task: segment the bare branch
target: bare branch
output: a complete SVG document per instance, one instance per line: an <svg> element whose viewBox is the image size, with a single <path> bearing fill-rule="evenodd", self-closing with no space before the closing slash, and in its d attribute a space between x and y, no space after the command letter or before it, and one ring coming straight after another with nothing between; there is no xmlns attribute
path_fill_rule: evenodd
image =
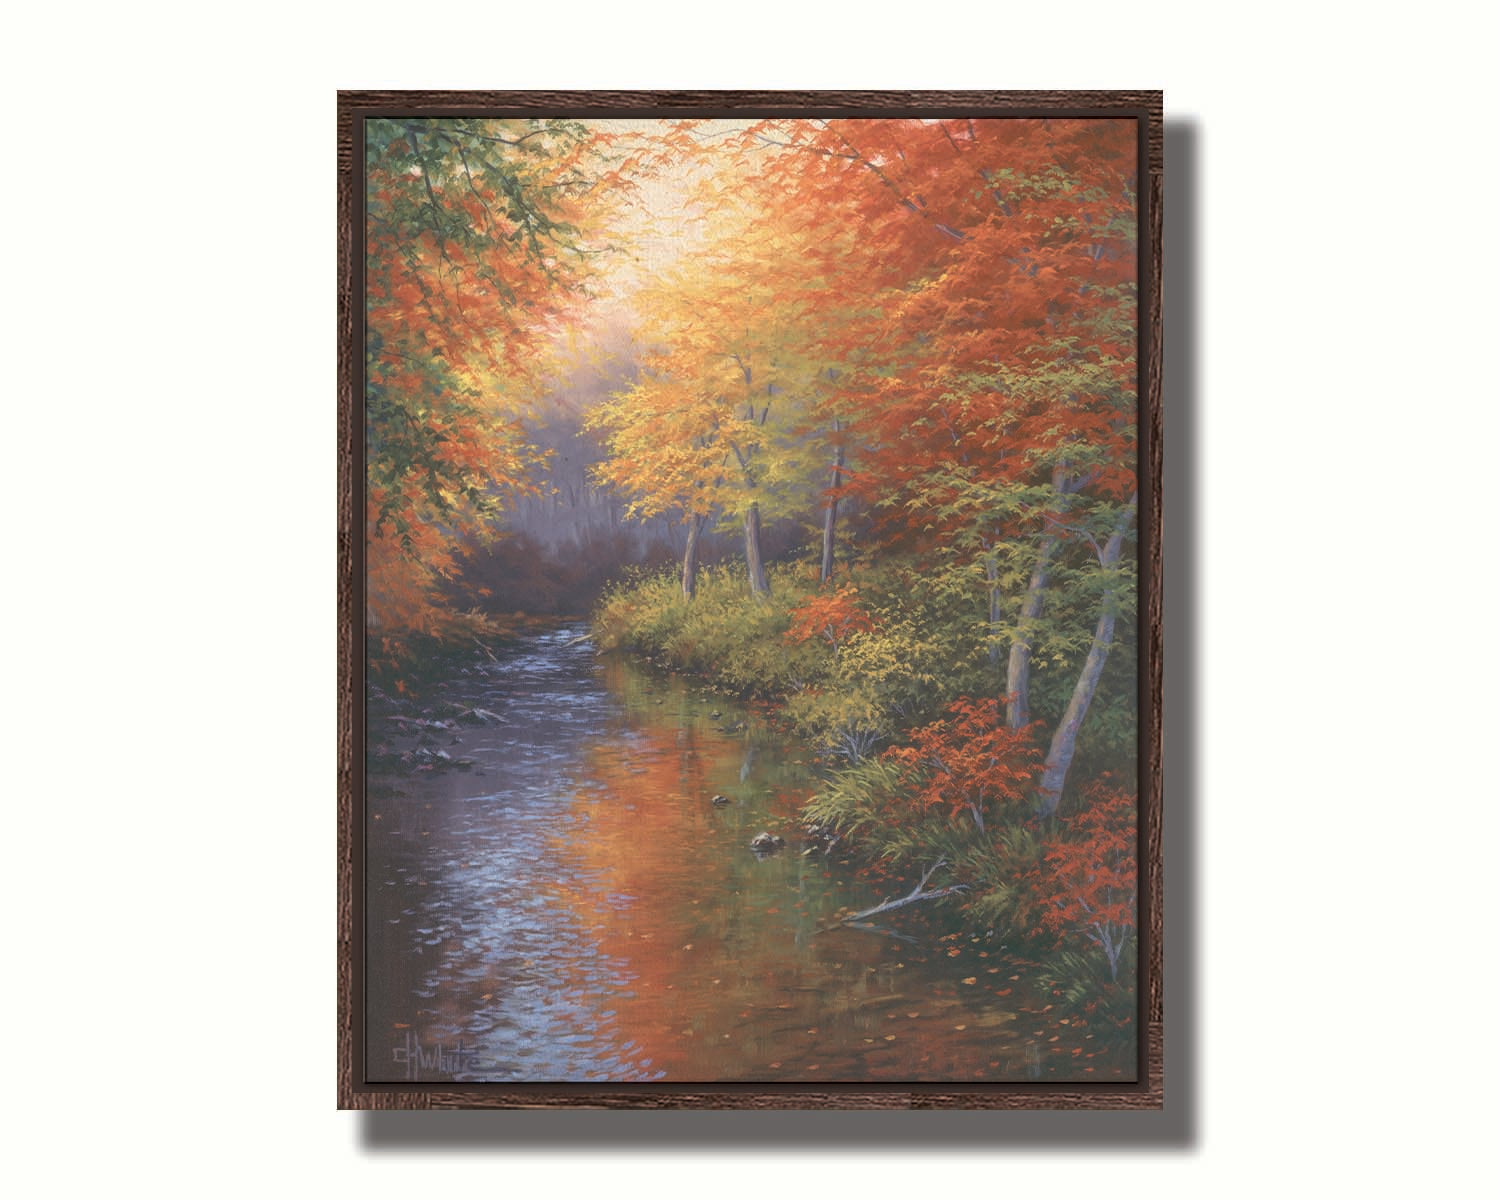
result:
<svg viewBox="0 0 1500 1200"><path fill-rule="evenodd" d="M946 863L946 858L939 858L923 875L912 891L905 896L898 899L887 900L878 905L842 919L839 924L846 924L862 920L871 916L919 902L936 899L968 890L968 884L958 884L931 891L923 891L924 887L933 874Z"/></svg>

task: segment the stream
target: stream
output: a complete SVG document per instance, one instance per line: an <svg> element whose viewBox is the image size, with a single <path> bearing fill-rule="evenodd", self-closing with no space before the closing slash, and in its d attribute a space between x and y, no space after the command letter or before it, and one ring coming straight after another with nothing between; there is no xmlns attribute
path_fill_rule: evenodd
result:
<svg viewBox="0 0 1500 1200"><path fill-rule="evenodd" d="M884 928L841 926L837 917L875 904L904 887L874 891L850 860L804 841L797 812L818 785L814 755L758 710L710 692L700 680L654 672L617 655L598 655L580 623L531 633L449 680L423 724L372 716L365 826L365 1067L369 1082L913 1082L1133 1079L1134 1056L1071 1019L1038 978L1036 964L1012 955L999 938L944 932L923 904L883 916ZM393 754L419 746L474 765L392 769ZM786 840L781 851L760 857L748 845L763 830ZM466 708L483 710L476 724L451 720Z"/></svg>

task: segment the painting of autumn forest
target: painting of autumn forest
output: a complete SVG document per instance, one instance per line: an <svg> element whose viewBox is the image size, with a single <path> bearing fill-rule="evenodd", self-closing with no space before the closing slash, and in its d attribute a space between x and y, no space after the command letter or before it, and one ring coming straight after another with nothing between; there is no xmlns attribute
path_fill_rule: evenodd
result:
<svg viewBox="0 0 1500 1200"><path fill-rule="evenodd" d="M355 123L362 300L364 755L360 821L361 1030L356 1069L367 1083L1117 1083L1138 1079L1140 636L1138 575L1139 119L1125 116L557 117L367 116Z"/></svg>

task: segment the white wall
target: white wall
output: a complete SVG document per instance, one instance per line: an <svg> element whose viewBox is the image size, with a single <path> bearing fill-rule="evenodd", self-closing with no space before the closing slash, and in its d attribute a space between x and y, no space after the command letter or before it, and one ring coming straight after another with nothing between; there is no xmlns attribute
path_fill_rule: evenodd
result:
<svg viewBox="0 0 1500 1200"><path fill-rule="evenodd" d="M9 1141L36 1194L105 1194L132 1178L153 1195L400 1195L458 1187L471 1194L715 1194L1077 1195L1086 1187L1128 1196L1468 1194L1481 1159L1495 982L1489 878L1497 788L1482 719L1494 714L1493 571L1495 187L1482 10L1444 1L1378 18L1375 5L898 4L882 18L782 0L746 7L445 4L174 6L23 9L5 86L5 482L11 661L6 694ZM1170 1111L1165 1115L413 1115L380 1123L333 1110L334 92L339 87L473 87L1165 87L1169 128L1169 731ZM416 1129L454 1138L447 1152L405 1144Z"/></svg>

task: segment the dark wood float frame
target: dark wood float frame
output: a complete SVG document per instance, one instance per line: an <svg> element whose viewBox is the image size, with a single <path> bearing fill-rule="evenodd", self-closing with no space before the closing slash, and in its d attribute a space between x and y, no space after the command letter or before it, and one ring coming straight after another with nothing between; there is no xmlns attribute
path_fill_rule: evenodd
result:
<svg viewBox="0 0 1500 1200"><path fill-rule="evenodd" d="M1163 99L1160 91L812 91L808 92L680 91L343 91L337 98L338 378L338 447L337 1106L348 1109L859 1109L863 1110L986 1109L1150 1110L1163 1108L1163 922L1162 413ZM626 117L635 116L831 116L927 115L1101 117L1136 119L1138 125L1140 254L1139 401L1140 471L1140 789L1140 968L1137 1082L1127 1083L860 1083L820 1085L747 1083L699 1084L437 1084L365 1083L357 1071L364 1031L362 889L364 765L363 524L363 422L359 383L363 290L362 153L364 120L393 115Z"/></svg>

